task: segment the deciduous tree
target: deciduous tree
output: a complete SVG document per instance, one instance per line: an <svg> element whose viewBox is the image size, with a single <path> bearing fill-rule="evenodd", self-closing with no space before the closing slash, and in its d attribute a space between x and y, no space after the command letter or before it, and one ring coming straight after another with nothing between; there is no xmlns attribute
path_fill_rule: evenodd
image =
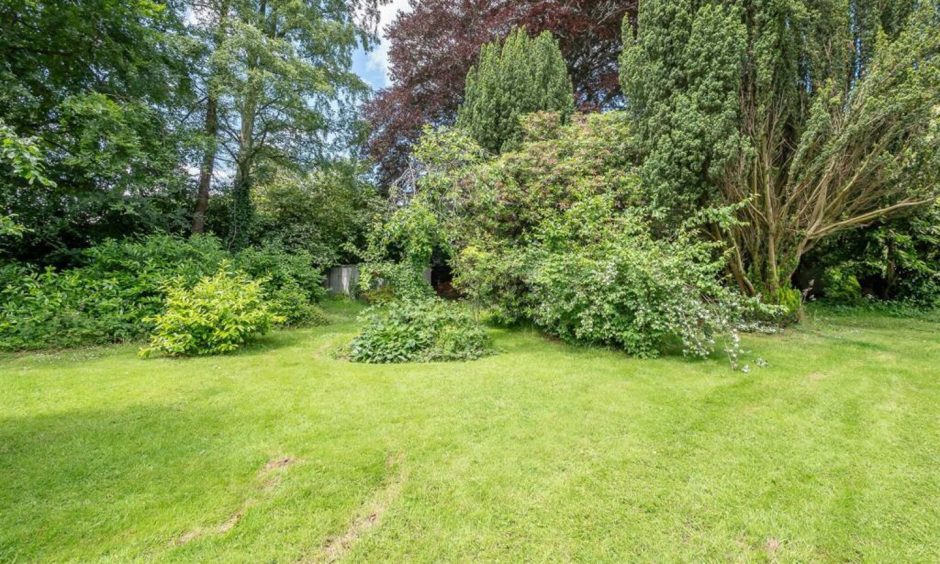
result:
<svg viewBox="0 0 940 564"><path fill-rule="evenodd" d="M360 131L355 110L368 88L350 69L353 49L372 45L375 8L382 0L343 1L339 0L212 0L197 4L196 26L208 46L209 53L204 68L205 132L209 138L203 160L194 229L199 230L216 157L215 146L220 147L233 172L230 244L236 248L247 244L254 211L251 201L251 186L264 171L284 166L302 169L327 161L338 152L347 150Z"/></svg>
<svg viewBox="0 0 940 564"><path fill-rule="evenodd" d="M180 41L181 23L175 3L150 0L89 0L78 2L4 0L0 8L0 117L21 136L35 139L48 175L58 186L39 190L27 188L23 181L0 171L0 206L30 229L15 249L7 249L13 256L31 260L66 261L74 249L105 238L158 229L173 229L184 219L182 206L189 198L183 166L187 148L187 129L177 127L176 116L191 100L190 76Z"/></svg>
<svg viewBox="0 0 940 564"><path fill-rule="evenodd" d="M477 62L482 44L505 38L514 26L525 27L532 35L549 30L558 41L574 85L577 105L584 110L620 105L617 58L621 49L620 26L625 14L635 19L637 0L577 0L562 2L555 0L412 0L410 12L401 14L386 30L390 45L389 57L392 85L379 93L364 109L370 125L369 153L380 166L381 179L386 182L396 179L406 168L411 150L425 125L452 124L462 99L468 70Z"/></svg>

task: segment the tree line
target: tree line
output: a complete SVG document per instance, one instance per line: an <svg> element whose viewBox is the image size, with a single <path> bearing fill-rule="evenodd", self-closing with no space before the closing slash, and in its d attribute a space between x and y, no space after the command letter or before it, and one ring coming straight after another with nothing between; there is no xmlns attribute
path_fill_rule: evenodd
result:
<svg viewBox="0 0 940 564"><path fill-rule="evenodd" d="M915 0L786 0L771 3L755 0L607 0L558 3L550 0L416 0L388 26L392 86L374 94L351 70L353 53L376 46L379 0L91 0L71 3L2 0L0 7L2 165L0 171L4 259L65 267L81 262L82 250L108 239L146 233L215 233L232 252L260 242L301 249L323 266L339 261L375 258L373 218L393 213L379 196L396 190L395 180L422 162L415 150L430 138L427 128L454 127L470 136L456 162L481 149L490 161L509 155L532 157L530 143L553 139L587 113L600 112L624 123L599 151L621 151L615 171L586 171L571 182L592 186L596 175L635 179L643 196L630 204L648 210L655 234L675 233L684 220L710 210L723 210L719 219L701 224L702 236L727 250L729 281L743 293L776 302L793 302L794 292L826 278L831 290L928 301L940 294L936 197L938 182L938 3ZM538 168L547 185L572 171ZM557 123L525 117L544 110L558 114Z"/></svg>
<svg viewBox="0 0 940 564"><path fill-rule="evenodd" d="M741 292L772 303L799 304L804 289L829 285L830 294L849 293L933 303L938 295L937 196L940 183L940 73L938 69L940 6L936 2L856 0L762 2L758 1L647 0L632 2L571 3L565 14L616 14L622 26L617 50L602 48L608 63L591 68L618 69L619 81L602 104L609 113L622 114L629 131L624 134L633 157L621 170L636 174L644 195L638 205L648 207L662 233L674 232L685 219L707 210L734 209L722 220L703 224L704 235L727 249L730 280ZM391 26L394 84L375 98L366 109L375 124L369 143L381 165L393 178L429 128L456 126L492 156L516 152L524 136L522 116L535 111L555 111L565 124L576 106L586 111L598 100L586 95L609 83L596 72L581 72L582 54L578 46L547 35L531 41L527 38L541 25L560 25L562 39L570 34L563 17L545 19L483 46L465 76L445 97L430 67L454 60L463 49L474 51L481 33L460 33L443 49L430 25L452 18L469 26L493 12L507 22L522 21L545 6L539 2L519 2L507 13L505 3L457 3L448 10L434 10L434 2L420 2ZM859 248L860 256L848 259L839 247Z"/></svg>
<svg viewBox="0 0 940 564"><path fill-rule="evenodd" d="M359 221L348 208L360 208L366 189L360 181L363 169L355 157L364 129L356 111L370 90L351 70L353 52L375 46L378 0L216 0L44 2L5 0L0 5L0 78L0 119L11 135L40 149L46 184L40 187L25 180L9 165L0 169L0 203L6 219L23 228L16 243L6 241L2 252L12 258L66 265L80 249L112 237L159 231L202 233L209 227L223 237L230 248L242 248L265 232L294 227L276 202L259 218L257 207L267 192L277 192L287 176L304 189L305 200L323 203L324 185L336 191L340 217L347 223ZM310 234L320 247L337 244L330 233ZM217 194L225 200L214 207L210 200ZM332 225L350 232L351 225Z"/></svg>

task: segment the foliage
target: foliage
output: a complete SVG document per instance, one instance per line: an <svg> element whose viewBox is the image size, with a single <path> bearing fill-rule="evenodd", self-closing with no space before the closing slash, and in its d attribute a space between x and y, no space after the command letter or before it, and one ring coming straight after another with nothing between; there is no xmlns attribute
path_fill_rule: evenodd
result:
<svg viewBox="0 0 940 564"><path fill-rule="evenodd" d="M264 301L269 304L272 313L289 325L314 324L324 324L324 314L315 304L325 298L326 290L323 286L320 272L312 267L312 257L303 251L289 251L273 245L260 248L247 248L235 255L233 265L256 280L261 280Z"/></svg>
<svg viewBox="0 0 940 564"><path fill-rule="evenodd" d="M433 293L424 273L431 265L432 256L436 248L446 244L438 217L426 206L418 201L408 205L394 208L384 216L379 216L369 238L369 245L365 252L366 261L360 265L359 287L366 293L381 289L389 289L397 298L408 299L429 298Z"/></svg>
<svg viewBox="0 0 940 564"><path fill-rule="evenodd" d="M493 159L486 159L465 133L452 129L428 133L416 151L425 169L414 198L441 218L451 243L461 248L473 240L521 240L545 220L584 197L599 194L611 194L620 209L636 205L645 205L646 197L641 193L633 163L636 153L623 112L575 116L571 124L563 125L558 114L538 113L529 115L522 123L526 138L519 148Z"/></svg>
<svg viewBox="0 0 940 564"><path fill-rule="evenodd" d="M487 354L490 348L490 340L484 328L465 310L454 304L437 299L397 300L382 308L373 309L368 312L366 324L362 331L350 344L348 352L350 360L355 362L382 363L425 362L467 360L477 359Z"/></svg>
<svg viewBox="0 0 940 564"><path fill-rule="evenodd" d="M252 339L268 331L271 325L283 320L270 311L265 299L261 281L252 279L246 274L231 270L227 261L215 275L203 278L192 287L178 281L165 287L166 309L151 320L154 326L149 345L140 352L144 356L163 354L174 356L188 356L222 354L235 351Z"/></svg>
<svg viewBox="0 0 940 564"><path fill-rule="evenodd" d="M25 139L17 135L15 131L0 119L0 162L12 169L13 176L20 178L30 185L38 184L44 186L54 186L54 184L45 174L42 152L36 143L36 139Z"/></svg>
<svg viewBox="0 0 940 564"><path fill-rule="evenodd" d="M56 183L41 190L31 189L25 182L0 170L0 206L28 229L17 246L4 251L19 259L63 263L75 258L71 250L113 237L182 227L190 198L182 165L191 146L187 127L178 127L175 113L187 104L192 94L184 55L179 40L180 18L166 3L149 0L90 0L81 2L19 1L1 2L0 67L0 118L24 137L33 138L41 151L46 176Z"/></svg>
<svg viewBox="0 0 940 564"><path fill-rule="evenodd" d="M474 295L479 306L499 295L506 305L499 310L505 321L517 320L520 313L518 296L509 295L509 291L524 291L517 275L521 266L516 258L492 259L503 254L498 249L521 243L539 224L587 195L611 193L620 207L643 203L630 159L636 158L623 112L578 116L569 124L563 124L558 114L542 112L528 115L521 122L526 141L516 150L488 160L486 153L467 132L459 128L427 129L415 153L419 160L421 175L412 191L392 192L388 213L379 217L370 238L360 284L365 291L374 290L381 279L402 296L429 295L430 289L423 276L437 250L455 264L458 284L465 293ZM476 269L470 246L488 258ZM489 297L484 301L482 285L497 284L501 291L486 292Z"/></svg>
<svg viewBox="0 0 940 564"><path fill-rule="evenodd" d="M331 171L333 160L344 161L355 153L363 131L357 112L369 89L351 69L354 50L374 47L379 0L324 1L314 0L93 0L70 2L12 0L0 3L0 84L0 120L24 137L36 140L48 178L56 183L35 191L9 167L0 167L0 225L5 229L21 225L19 245L3 248L4 257L45 265L74 266L82 250L110 238L162 233L202 232L210 195L229 194L225 238L230 249L244 248L266 219L255 206L256 189L283 170L301 177L315 171Z"/></svg>
<svg viewBox="0 0 940 564"><path fill-rule="evenodd" d="M37 184L49 187L55 183L46 177L42 160L42 154L34 139L25 139L20 137L0 119L0 165L11 168L13 176L25 181L29 185ZM15 222L15 215L0 215L0 238L7 236L20 236L26 231L23 226Z"/></svg>
<svg viewBox="0 0 940 564"><path fill-rule="evenodd" d="M210 236L195 236L188 239L162 235L139 240L107 241L84 252L80 259L82 266L67 270L39 269L22 265L9 265L0 270L0 349L35 349L126 341L143 337L152 327L148 320L164 310L167 284L191 287L204 277L216 273L225 260L230 260L240 270L261 281L262 296L274 314L288 324L324 323L323 316L315 304L324 294L319 274L305 253L292 253L273 247L246 250L233 256L223 250L218 239Z"/></svg>
<svg viewBox="0 0 940 564"><path fill-rule="evenodd" d="M380 209L381 203L372 185L363 180L362 165L353 162L345 163L340 162L308 174L298 174L282 170L271 179L256 185L257 229L254 239L270 244L276 244L292 251L303 251L311 256L314 264L321 268L356 262L359 250L364 247L373 216Z"/></svg>
<svg viewBox="0 0 940 564"><path fill-rule="evenodd" d="M84 344L97 344L118 340L137 333L129 322L119 300L114 298L114 287L106 281L85 278L77 271L58 273L51 269L40 271L14 265L5 265L0 275L5 282L0 293L0 349L9 350L40 349L50 347L69 347Z"/></svg>
<svg viewBox="0 0 940 564"><path fill-rule="evenodd" d="M528 266L524 263L522 251L542 224L585 198L601 194L609 194L618 210L644 205L645 200L633 170L635 154L626 120L622 111L576 117L564 126L556 114L540 113L530 115L523 122L527 138L518 149L492 159L484 158L482 151L467 134L455 128L428 132L415 152L425 168L412 202L432 210L444 227L444 235L456 276L455 285L480 308L495 306L499 321L513 322L525 319L528 288L525 278Z"/></svg>
<svg viewBox="0 0 940 564"><path fill-rule="evenodd" d="M720 274L725 266L723 258L715 258L715 244L704 243L688 232L681 232L672 239L654 239L648 226L641 219L613 213L612 202L608 197L596 196L575 204L558 218L546 222L540 229L527 261L532 271L525 277L531 288L532 318L536 324L551 333L570 341L614 346L641 357L655 356L677 341L685 354L703 357L713 352L720 337L730 335L742 321L747 303L720 283Z"/></svg>
<svg viewBox="0 0 940 564"><path fill-rule="evenodd" d="M574 110L573 88L565 66L565 62L557 43L547 31L535 38L530 38L526 30L519 28L512 32L502 44L492 43L483 46L478 64L471 68L467 76L464 98L457 115L457 125L466 131L485 149L493 153L498 153L517 146L523 138L521 118L527 114L540 111L558 112L564 122Z"/></svg>
<svg viewBox="0 0 940 564"><path fill-rule="evenodd" d="M825 270L822 286L825 288L825 295L827 300L837 304L850 305L858 304L863 300L862 288L857 276L848 269L843 267L831 267Z"/></svg>
<svg viewBox="0 0 940 564"><path fill-rule="evenodd" d="M733 209L700 211L679 228L666 229L633 170L636 150L623 112L577 118L571 125L563 125L555 114L534 114L525 121L526 139L518 149L486 161L460 133L445 130L428 134L417 151L425 168L410 206L433 210L446 230L458 287L478 309L489 308L501 322L531 321L550 333L572 341L615 346L641 356L652 356L676 343L685 353L702 357L714 351L720 338L731 334L751 314L775 315L771 308L762 309L723 286L722 274L726 259L717 243L704 242L697 233L705 219L723 225L734 225Z"/></svg>
<svg viewBox="0 0 940 564"><path fill-rule="evenodd" d="M639 30L635 31L633 23L625 18L623 34L625 45L621 58L622 85L630 101L629 107L643 151L641 174L658 207L675 211L679 217L708 202L706 186L721 177L729 160L742 148L737 129L738 99L747 35L738 10L728 5L705 3L697 11L691 7L697 3L686 0L672 2L654 1L642 3L639 14Z"/></svg>
<svg viewBox="0 0 940 564"><path fill-rule="evenodd" d="M637 27L625 22L622 78L644 154L643 179L662 205L671 205L675 217L712 201L724 205L744 202L737 225L722 237L735 252L729 265L742 291L772 298L788 285L803 256L827 237L933 201L940 185L940 105L940 40L937 9L931 2L813 2L798 0L768 3L744 2L742 7L713 2L650 0L641 4Z"/></svg>
<svg viewBox="0 0 940 564"><path fill-rule="evenodd" d="M856 304L864 297L874 297L882 300L905 302L912 306L928 308L940 305L940 204L936 204L922 213L876 224L858 231L840 235L813 253L806 267L818 274L822 270L821 291L827 301L845 304Z"/></svg>
<svg viewBox="0 0 940 564"><path fill-rule="evenodd" d="M130 340L142 336L150 328L145 320L163 308L163 287L170 279L177 278L193 284L201 277L214 271L225 255L216 240L209 238L195 238L189 241L167 236L155 236L142 241L108 241L85 252L81 258L83 267L59 271L49 268L42 270L13 264L7 267L6 283L0 293L0 349L37 349L51 347L65 347Z"/></svg>
<svg viewBox="0 0 940 564"><path fill-rule="evenodd" d="M626 14L635 19L637 4L635 0L598 1L594 0L571 0L564 2L552 0L421 0L411 3L411 10L400 14L386 29L391 86L379 92L365 107L365 115L370 124L369 153L379 166L381 185L386 186L406 172L412 151L426 126L453 124L464 93L468 70L478 62L481 48L486 43L503 40L514 27L524 28L534 35L547 30L557 39L574 86L576 102L581 109L606 109L617 106L621 99L617 75L617 57L621 49L620 24Z"/></svg>
<svg viewBox="0 0 940 564"><path fill-rule="evenodd" d="M253 193L260 179L283 167L307 172L355 146L361 130L356 115L356 106L364 100L368 87L350 70L354 49L370 47L374 38L370 30L378 0L359 0L352 2L305 0L211 0L202 7L202 17L192 22L191 31L204 45L199 64L199 82L206 91L204 131L211 137L202 164L204 174L214 169L217 148L222 148L234 171L229 228L226 238L233 249L248 246L257 219ZM200 186L200 198L209 199L211 173ZM205 207L205 199L199 199L200 208Z"/></svg>

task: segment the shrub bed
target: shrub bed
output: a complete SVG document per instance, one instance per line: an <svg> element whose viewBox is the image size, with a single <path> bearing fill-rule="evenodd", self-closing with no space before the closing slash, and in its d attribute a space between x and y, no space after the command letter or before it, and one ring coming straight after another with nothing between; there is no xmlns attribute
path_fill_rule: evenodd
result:
<svg viewBox="0 0 940 564"><path fill-rule="evenodd" d="M374 308L368 312L366 326L350 345L348 352L349 359L355 362L372 363L392 363L473 360L485 356L491 349L490 339L482 325L464 308L439 299L394 301L384 308Z"/></svg>
<svg viewBox="0 0 940 564"><path fill-rule="evenodd" d="M231 267L260 282L263 300L277 318L290 325L322 323L325 318L315 303L324 296L317 270L312 267L310 257L303 253L288 253L275 247L246 250L234 255L226 252L216 238L207 236L188 238L158 235L139 240L109 241L83 252L80 267L65 270L39 269L23 264L8 264L0 269L0 350L59 348L129 341L142 338L153 329L153 318L165 310L168 287L186 288L217 272L224 261L231 260Z"/></svg>

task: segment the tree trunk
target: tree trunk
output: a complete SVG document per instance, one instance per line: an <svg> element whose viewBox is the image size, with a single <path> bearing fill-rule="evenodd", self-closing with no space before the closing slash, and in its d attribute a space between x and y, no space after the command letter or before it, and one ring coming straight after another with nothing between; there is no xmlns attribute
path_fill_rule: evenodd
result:
<svg viewBox="0 0 940 564"><path fill-rule="evenodd" d="M246 71L247 79L245 96L240 109L240 127L236 160L236 174L233 185L232 221L229 248L237 250L249 245L250 232L254 217L254 212L251 200L251 174L258 147L264 145L262 140L256 147L255 130L259 104L263 89L262 79L255 74L261 66L260 55L253 55L248 58ZM267 16L267 0L260 0L259 14L263 22Z"/></svg>
<svg viewBox="0 0 940 564"><path fill-rule="evenodd" d="M255 154L255 142L254 135L257 106L257 92L250 87L241 111L241 128L239 133L238 148L236 159L236 172L233 185L232 221L229 248L237 250L243 248L248 244L253 215L250 190L251 184L251 175ZM249 71L257 66L256 61Z"/></svg>
<svg viewBox="0 0 940 564"><path fill-rule="evenodd" d="M209 143L206 149L200 169L200 174L196 204L193 217L191 230L192 234L200 234L205 232L205 217L208 207L211 190L211 186L218 146L218 93L213 90L213 79L217 72L215 65L210 63L208 76L206 82L207 86L206 113L204 131ZM213 45L216 50L222 45L226 34L226 29L230 2L226 0L217 5L218 24L213 35Z"/></svg>
<svg viewBox="0 0 940 564"><path fill-rule="evenodd" d="M209 94L207 101L205 127L205 133L209 141L209 145L206 149L201 167L196 205L193 218L191 230L193 234L200 234L205 232L205 216L208 206L217 147L218 122L217 107L217 100L214 94Z"/></svg>

